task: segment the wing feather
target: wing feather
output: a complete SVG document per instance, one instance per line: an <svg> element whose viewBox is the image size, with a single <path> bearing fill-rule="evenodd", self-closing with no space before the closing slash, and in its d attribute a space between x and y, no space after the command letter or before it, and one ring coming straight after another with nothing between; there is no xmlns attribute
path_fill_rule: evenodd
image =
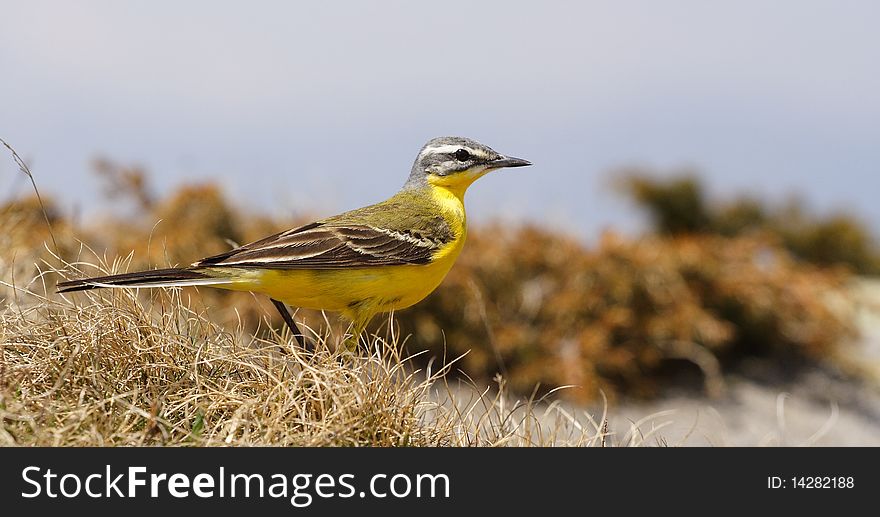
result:
<svg viewBox="0 0 880 517"><path fill-rule="evenodd" d="M428 263L436 252L453 239L451 231L445 231L426 236L421 232L376 227L364 224L315 223L283 232L235 249L197 262L193 267L269 268L276 269L335 269L349 267L366 267Z"/></svg>

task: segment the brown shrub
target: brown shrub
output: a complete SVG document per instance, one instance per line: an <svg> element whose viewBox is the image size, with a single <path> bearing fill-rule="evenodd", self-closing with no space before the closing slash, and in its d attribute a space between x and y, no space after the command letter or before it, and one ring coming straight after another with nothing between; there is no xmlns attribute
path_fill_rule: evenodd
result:
<svg viewBox="0 0 880 517"><path fill-rule="evenodd" d="M660 371L669 361L685 359L699 366L706 377L708 391L719 390L721 368L742 355L790 354L813 359L827 357L852 329L830 310L825 298L843 288L846 275L842 271L824 270L795 261L768 237L728 238L710 235L628 241L609 233L604 236L596 249L590 251L572 239L529 227L512 230L497 227L473 233L473 238L444 284L424 302L398 316L406 330L413 332L413 347L453 356L470 351L463 361L463 369L471 376L489 377L498 371L506 374L514 390L529 391L538 383L547 387L572 384L582 387L565 393L584 399L594 398L600 389L611 394L651 395L657 391Z"/></svg>
<svg viewBox="0 0 880 517"><path fill-rule="evenodd" d="M802 260L821 266L845 265L859 274L880 274L880 250L867 224L851 213L839 212L826 215L812 213L804 201L796 198L782 204L768 203L747 194L726 200L710 202L702 182L692 171L682 171L668 178L658 178L650 171L633 169L620 171L616 186L649 215L653 231L660 234L673 235L701 233L734 236L762 232L776 236L780 245Z"/></svg>

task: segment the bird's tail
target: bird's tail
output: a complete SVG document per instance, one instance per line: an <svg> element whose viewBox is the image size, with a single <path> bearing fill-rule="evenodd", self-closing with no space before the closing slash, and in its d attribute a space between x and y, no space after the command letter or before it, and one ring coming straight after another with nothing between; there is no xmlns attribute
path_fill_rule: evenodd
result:
<svg viewBox="0 0 880 517"><path fill-rule="evenodd" d="M193 268L169 268L90 278L66 281L57 284L58 293L63 293L101 288L139 288L213 285L230 283L234 280L215 277Z"/></svg>

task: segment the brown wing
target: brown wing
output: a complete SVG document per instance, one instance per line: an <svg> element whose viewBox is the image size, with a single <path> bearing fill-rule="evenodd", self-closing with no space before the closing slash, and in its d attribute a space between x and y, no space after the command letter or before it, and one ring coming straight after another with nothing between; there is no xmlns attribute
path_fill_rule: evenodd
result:
<svg viewBox="0 0 880 517"><path fill-rule="evenodd" d="M207 258L195 263L193 267L221 267L287 269L328 269L428 263L435 252L452 239L449 233L427 236L419 232L378 228L361 224L342 225L329 223L313 223L305 226L277 234L219 255Z"/></svg>

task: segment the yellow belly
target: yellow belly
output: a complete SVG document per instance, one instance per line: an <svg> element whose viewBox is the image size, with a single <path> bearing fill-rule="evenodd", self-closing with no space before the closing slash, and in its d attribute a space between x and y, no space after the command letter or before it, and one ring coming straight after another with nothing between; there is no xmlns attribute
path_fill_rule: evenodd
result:
<svg viewBox="0 0 880 517"><path fill-rule="evenodd" d="M341 312L350 319L357 320L368 318L377 313L406 308L422 300L440 284L453 265L463 246L464 238L459 238L446 249L439 252L432 263L424 265L381 266L369 268L326 270L270 270L248 271L246 281L216 286L227 289L259 292L294 307Z"/></svg>

